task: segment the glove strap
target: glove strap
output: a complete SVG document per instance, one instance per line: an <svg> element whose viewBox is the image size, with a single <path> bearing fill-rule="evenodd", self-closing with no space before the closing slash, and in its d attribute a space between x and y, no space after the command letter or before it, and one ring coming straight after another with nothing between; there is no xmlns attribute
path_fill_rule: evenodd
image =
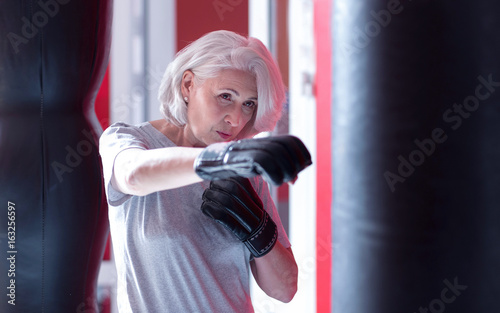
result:
<svg viewBox="0 0 500 313"><path fill-rule="evenodd" d="M247 247L250 251L254 257L261 257L268 253L274 246L276 242L278 234L276 225L267 212L264 212L264 215L262 219L258 228L243 242Z"/></svg>

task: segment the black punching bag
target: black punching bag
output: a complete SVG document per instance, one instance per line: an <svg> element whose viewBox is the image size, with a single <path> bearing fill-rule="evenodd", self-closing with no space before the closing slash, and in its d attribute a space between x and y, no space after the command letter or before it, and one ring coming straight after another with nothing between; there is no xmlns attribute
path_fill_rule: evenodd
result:
<svg viewBox="0 0 500 313"><path fill-rule="evenodd" d="M332 210L333 228L332 301L334 313L418 313L423 312L500 313L500 2L487 0L406 1L334 0L332 15L333 68L332 99L333 206Z"/></svg>
<svg viewBox="0 0 500 313"><path fill-rule="evenodd" d="M107 65L109 52L112 10L112 0L1 0L0 5L0 244L1 249L0 266L0 312L24 313L45 312L97 312L96 295L98 273L108 233L107 210L103 185L102 172L97 145L101 130L94 112L94 100Z"/></svg>

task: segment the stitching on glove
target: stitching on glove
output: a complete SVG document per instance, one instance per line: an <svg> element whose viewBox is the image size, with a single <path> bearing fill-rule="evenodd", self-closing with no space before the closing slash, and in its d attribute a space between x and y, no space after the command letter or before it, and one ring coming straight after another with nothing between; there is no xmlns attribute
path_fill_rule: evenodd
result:
<svg viewBox="0 0 500 313"><path fill-rule="evenodd" d="M251 238L249 243L253 248L256 252L257 250L259 254L263 254L264 253L274 246L274 244L277 239L277 229L275 226L274 234L269 243L263 248L259 250L255 249L257 248L250 242L252 241L260 236L267 225L268 222L270 218L269 214L265 214L265 218L264 222L260 228L259 232Z"/></svg>
<svg viewBox="0 0 500 313"><path fill-rule="evenodd" d="M252 241L257 238L258 238L265 228L267 224L269 219L269 215L267 214L265 214L265 218L264 222L260 228L260 230L255 234L254 235L250 240Z"/></svg>

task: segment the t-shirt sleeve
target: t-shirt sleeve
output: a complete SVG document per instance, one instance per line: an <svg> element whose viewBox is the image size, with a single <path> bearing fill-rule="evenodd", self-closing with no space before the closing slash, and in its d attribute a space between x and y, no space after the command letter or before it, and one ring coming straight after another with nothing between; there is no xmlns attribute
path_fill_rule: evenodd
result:
<svg viewBox="0 0 500 313"><path fill-rule="evenodd" d="M111 181L115 159L120 152L131 148L148 149L148 145L142 133L138 127L127 124L126 123L118 122L108 127L103 133L100 138L99 145L99 151L101 156L103 167L103 174L105 183L105 187L108 203L113 206L117 206L123 203L131 197L132 195L125 194L113 188Z"/></svg>
<svg viewBox="0 0 500 313"><path fill-rule="evenodd" d="M285 248L290 248L291 244L285 231L276 207L272 198L269 191L269 187L267 183L259 176L258 176L253 179L253 183L255 183L254 187L256 191L259 195L263 203L265 209L271 217L277 226L278 232L278 239Z"/></svg>

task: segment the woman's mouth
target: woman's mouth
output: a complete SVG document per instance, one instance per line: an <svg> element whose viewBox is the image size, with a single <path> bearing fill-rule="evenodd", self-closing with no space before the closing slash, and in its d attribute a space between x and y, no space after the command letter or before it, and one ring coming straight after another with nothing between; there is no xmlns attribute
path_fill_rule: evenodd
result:
<svg viewBox="0 0 500 313"><path fill-rule="evenodd" d="M226 140L230 138L231 136L232 135L223 132L217 131L218 135L224 140Z"/></svg>

